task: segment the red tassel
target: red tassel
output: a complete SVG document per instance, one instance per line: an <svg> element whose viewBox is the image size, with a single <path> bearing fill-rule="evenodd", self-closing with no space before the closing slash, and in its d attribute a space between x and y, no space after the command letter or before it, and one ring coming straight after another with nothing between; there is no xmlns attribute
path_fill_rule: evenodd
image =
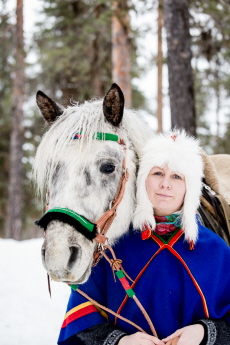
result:
<svg viewBox="0 0 230 345"><path fill-rule="evenodd" d="M190 241L189 244L189 250L193 250L195 246L194 241Z"/></svg>
<svg viewBox="0 0 230 345"><path fill-rule="evenodd" d="M141 232L142 240L145 240L151 237L151 232L152 234L151 229L150 230L149 228Z"/></svg>

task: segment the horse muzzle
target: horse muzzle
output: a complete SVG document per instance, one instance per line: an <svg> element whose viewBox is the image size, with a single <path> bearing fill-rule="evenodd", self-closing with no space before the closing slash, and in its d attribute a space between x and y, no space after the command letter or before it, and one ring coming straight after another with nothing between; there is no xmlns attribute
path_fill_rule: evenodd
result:
<svg viewBox="0 0 230 345"><path fill-rule="evenodd" d="M51 278L56 281L61 282L75 283L83 280L91 269L92 264L92 260L95 244L94 242L87 239L69 225L58 221L51 221L46 230L41 252L43 266Z"/></svg>

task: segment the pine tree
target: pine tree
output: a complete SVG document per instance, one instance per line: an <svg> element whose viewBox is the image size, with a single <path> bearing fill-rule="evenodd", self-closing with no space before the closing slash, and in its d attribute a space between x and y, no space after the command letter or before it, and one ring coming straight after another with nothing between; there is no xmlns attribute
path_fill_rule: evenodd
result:
<svg viewBox="0 0 230 345"><path fill-rule="evenodd" d="M43 13L46 19L42 22L38 24L39 32L36 36L37 48L39 56L39 61L42 67L42 72L39 77L41 83L47 91L58 99L64 104L68 104L71 97L78 101L83 101L93 96L103 96L111 82L111 9L108 2L101 0L93 0L89 1L79 0L64 2L60 0L45 0L43 8Z"/></svg>
<svg viewBox="0 0 230 345"><path fill-rule="evenodd" d="M1 48L0 61L0 113L1 114L0 121L1 132L0 139L0 191L1 198L0 199L0 236L3 237L4 235L5 220L8 200L8 189L9 167L9 153L11 121L9 114L11 113L12 105L11 94L12 96L12 82L10 77L12 70L12 64L11 59L13 47L13 26L9 20L9 14L7 11L7 0L2 0L1 3L0 30L0 44Z"/></svg>
<svg viewBox="0 0 230 345"><path fill-rule="evenodd" d="M13 238L19 240L21 239L22 227L23 192L23 170L22 166L23 148L22 149L24 135L23 118L24 82L25 84L24 71L24 51L23 28L23 0L17 0L16 17L15 37L14 41L15 45L15 65L13 83L13 98L12 121L12 125L10 139L10 149L9 172L9 196L7 212L6 227L6 237Z"/></svg>
<svg viewBox="0 0 230 345"><path fill-rule="evenodd" d="M196 130L195 103L194 94L193 78L191 62L192 57L191 50L191 40L189 30L189 20L188 1L184 0L164 0L164 16L167 35L167 58L169 81L169 90L172 126L186 129L186 131L195 136Z"/></svg>
<svg viewBox="0 0 230 345"><path fill-rule="evenodd" d="M131 82L131 61L130 54L131 56L130 37L130 20L128 10L128 0L117 0L113 2L112 28L112 77L113 81L117 83L121 88L124 94L125 98L126 105L130 106L132 105Z"/></svg>
<svg viewBox="0 0 230 345"><path fill-rule="evenodd" d="M162 93L163 84L162 86L163 80L163 73L162 75L163 69L163 60L162 43L162 39L163 19L163 0L158 0L158 45L157 60L158 78L157 99L157 110L158 128L158 132L162 132L163 128L162 124L162 120L163 96L163 91Z"/></svg>
<svg viewBox="0 0 230 345"><path fill-rule="evenodd" d="M223 106L226 101L226 97L229 92L230 77L228 71L230 67L230 43L229 39L230 33L229 16L230 4L223 0L219 2L212 0L205 2L197 0L190 1L190 22L191 28L195 30L192 44L197 66L195 72L196 85L200 84L205 102L202 112L199 115L199 106L197 103L198 115L198 120L202 115L202 126L206 126L206 135L200 127L198 133L210 148L214 153L223 152L223 140L221 139L220 130L219 116L222 111L223 114ZM210 112L215 113L216 119L216 129L215 138L212 137L210 130ZM195 97L201 99L200 95L197 92ZM198 64L200 60L203 64ZM198 128L201 125L198 123Z"/></svg>
<svg viewBox="0 0 230 345"><path fill-rule="evenodd" d="M132 101L129 100L131 96L131 77L139 73L136 60L136 52L135 35L130 27L128 11L129 7L126 1L119 2L120 7L113 8L117 2L113 0L75 0L68 2L64 2L60 0L43 0L43 13L46 19L37 24L38 32L35 36L39 58L39 62L42 70L38 77L39 82L48 93L52 95L63 104L68 104L71 98L77 101L81 102L94 96L102 97L110 86L112 82L117 82L121 87L122 80L117 77L114 71L118 68L112 68L112 55L115 54L114 43L112 40L112 18L116 18L117 22L122 26L122 42L121 46L126 57L118 54L116 64L124 67L127 88L128 92L126 96L126 105L131 105ZM133 103L135 108L144 103L143 96L137 88L134 88L133 98L135 98Z"/></svg>
<svg viewBox="0 0 230 345"><path fill-rule="evenodd" d="M226 127L226 131L223 137L219 139L219 153L230 154L230 139L229 141L230 135L230 116L228 116L228 123Z"/></svg>

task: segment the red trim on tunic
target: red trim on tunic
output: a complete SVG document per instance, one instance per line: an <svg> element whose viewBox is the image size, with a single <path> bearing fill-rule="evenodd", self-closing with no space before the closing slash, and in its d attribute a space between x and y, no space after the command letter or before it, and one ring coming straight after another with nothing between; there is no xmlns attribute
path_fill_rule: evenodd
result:
<svg viewBox="0 0 230 345"><path fill-rule="evenodd" d="M160 247L161 247L165 245L166 244L170 246L173 246L179 239L183 234L184 233L182 229L180 229L170 240L168 243L163 242L153 231L151 237Z"/></svg>
<svg viewBox="0 0 230 345"><path fill-rule="evenodd" d="M168 244L169 246L173 247L173 246L179 239L184 233L184 232L181 228L172 239L171 237L171 239Z"/></svg>
<svg viewBox="0 0 230 345"><path fill-rule="evenodd" d="M94 305L90 305L88 306L83 308L75 312L74 312L67 317L64 321L61 328L65 328L68 324L78 319L79 318L94 312L98 312L98 310Z"/></svg>
<svg viewBox="0 0 230 345"><path fill-rule="evenodd" d="M154 236L156 235L152 233L151 237L160 247L161 248L166 244L160 240L161 239L156 236Z"/></svg>
<svg viewBox="0 0 230 345"><path fill-rule="evenodd" d="M176 256L178 258L185 268L193 282L202 300L202 302L206 318L209 318L209 313L206 300L204 295L199 285L191 272L189 268L185 262L182 258L172 247L168 247L168 248L172 254Z"/></svg>
<svg viewBox="0 0 230 345"><path fill-rule="evenodd" d="M209 314L207 305L205 297L199 285L189 269L187 265L180 255L175 251L172 247L180 238L183 234L184 233L182 229L180 229L167 244L162 241L156 236L152 233L151 237L160 247L157 251L150 259L138 275L131 286L133 289L139 279L147 268L153 259L164 249L168 249L174 256L178 258L185 268L196 288L201 298L204 310L205 315L208 319L209 318ZM119 315L124 306L128 299L128 296L126 295L120 306L117 311ZM114 323L115 325L117 322L117 318L116 316Z"/></svg>

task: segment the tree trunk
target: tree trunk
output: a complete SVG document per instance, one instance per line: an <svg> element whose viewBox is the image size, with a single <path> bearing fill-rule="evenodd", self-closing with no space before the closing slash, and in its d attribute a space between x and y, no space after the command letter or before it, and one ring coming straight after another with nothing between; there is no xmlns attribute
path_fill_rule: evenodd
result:
<svg viewBox="0 0 230 345"><path fill-rule="evenodd" d="M22 166L23 148L22 150L24 129L23 126L23 109L24 87L24 83L25 79L24 74L24 51L23 28L23 0L17 0L16 16L17 18L15 32L15 71L13 81L13 99L12 122L12 126L10 142L10 156L9 179L9 195L7 216L6 225L6 238L13 238L17 240L21 240L22 226L23 189L23 181Z"/></svg>
<svg viewBox="0 0 230 345"><path fill-rule="evenodd" d="M132 103L131 98L131 78L130 71L131 67L130 58L130 45L129 38L130 24L130 20L128 10L128 5L127 0L118 0L113 2L112 28L112 76L113 82L117 83L121 88L124 94L125 98L125 102L127 106L131 106Z"/></svg>
<svg viewBox="0 0 230 345"><path fill-rule="evenodd" d="M160 0L158 2L158 48L157 59L158 77L158 81L157 102L157 110L158 128L158 132L162 132L163 128L162 123L162 113L163 103L162 82L162 77L163 61L162 42L162 38L163 18L163 2L164 1Z"/></svg>
<svg viewBox="0 0 230 345"><path fill-rule="evenodd" d="M216 98L216 137L215 154L219 154L220 152L220 114L221 104L220 85L220 80L219 71L220 65L218 57L216 60L215 66L214 77L215 79L214 90Z"/></svg>
<svg viewBox="0 0 230 345"><path fill-rule="evenodd" d="M100 48L98 40L98 33L96 33L95 38L93 42L93 55L92 74L92 79L93 93L95 97L97 97L102 98L104 94L103 83L103 78L101 74L100 68L100 64L99 59Z"/></svg>
<svg viewBox="0 0 230 345"><path fill-rule="evenodd" d="M167 35L167 46L168 50L167 57L169 81L169 91L172 123L172 127L184 128L190 134L195 135L196 133L195 104L193 78L191 63L192 56L190 47L191 45L191 40L189 30L189 21L188 0L164 0L164 19Z"/></svg>

